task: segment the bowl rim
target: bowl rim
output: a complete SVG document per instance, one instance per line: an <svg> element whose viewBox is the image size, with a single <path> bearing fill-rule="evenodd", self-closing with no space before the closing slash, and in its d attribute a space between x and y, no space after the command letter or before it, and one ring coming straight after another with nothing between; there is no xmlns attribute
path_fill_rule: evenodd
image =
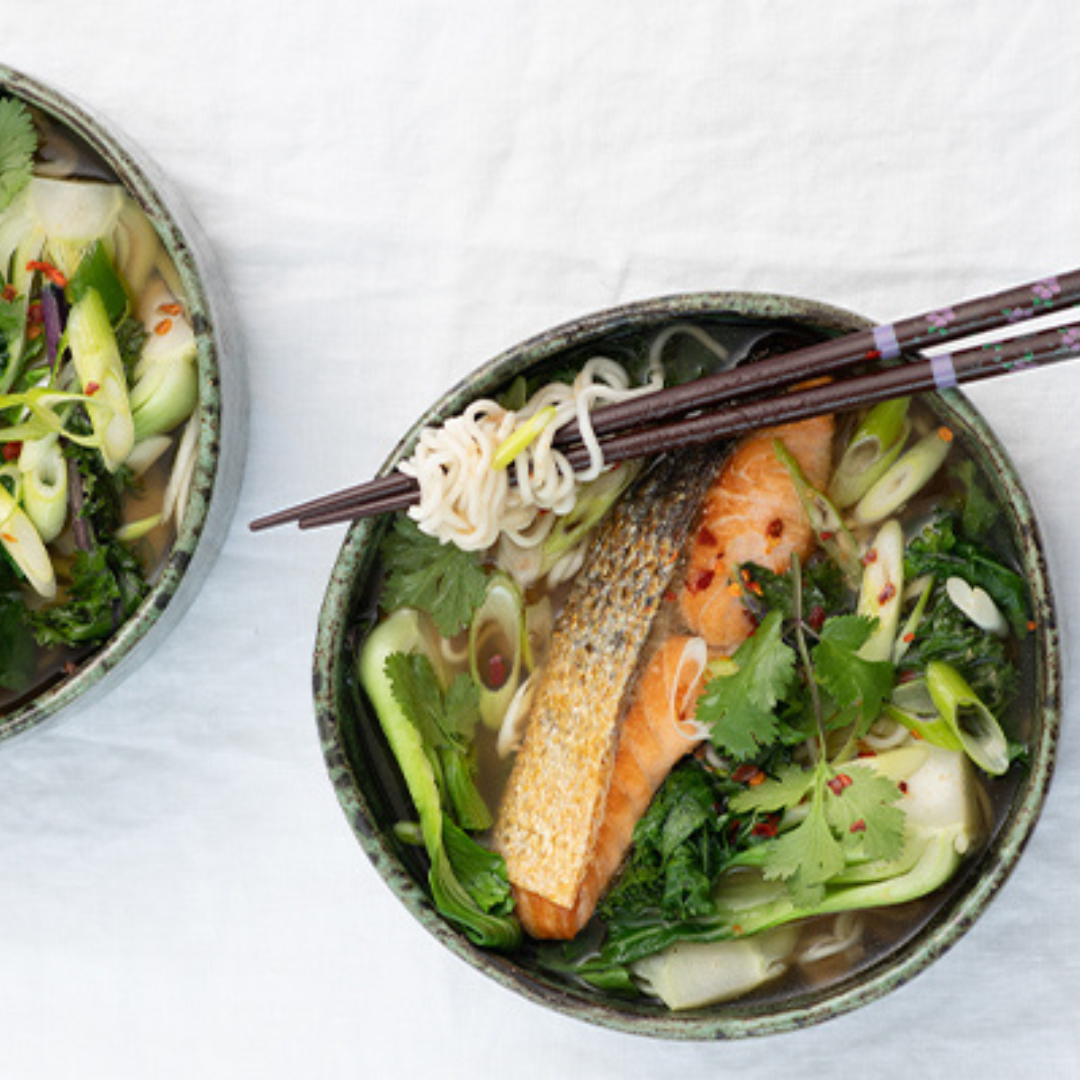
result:
<svg viewBox="0 0 1080 1080"><path fill-rule="evenodd" d="M30 105L76 135L99 154L131 196L139 203L159 236L180 277L196 340L200 415L195 465L188 501L172 547L141 605L72 675L66 676L0 718L0 742L39 726L62 711L66 717L115 685L117 667L128 673L152 650L140 646L149 635L160 640L194 598L200 576L206 572L219 550L238 495L246 443L246 424L234 399L242 396L243 362L239 344L229 323L231 305L221 276L200 227L176 190L136 144L69 94L0 63L0 90Z"/></svg>
<svg viewBox="0 0 1080 1080"><path fill-rule="evenodd" d="M912 937L860 972L823 992L803 992L788 1002L741 1005L734 1002L681 1013L596 1000L516 966L511 958L477 948L444 921L380 827L352 768L337 715L347 676L345 656L348 631L380 526L370 519L352 524L334 565L319 616L313 663L313 684L316 724L330 778L351 829L379 875L422 926L465 962L527 999L583 1021L626 1033L670 1039L710 1041L765 1035L800 1029L867 1005L912 979L952 947L963 936L1007 880L1028 841L1046 799L1054 765L1061 714L1062 678L1059 633L1044 545L1031 503L1005 450L975 407L957 390L930 396L939 412L969 435L1007 494L1012 528L1021 549L1034 609L1037 667L1030 767L1001 826L978 860L979 874L949 896ZM724 314L810 323L835 334L868 328L873 322L842 308L785 294L732 291L709 291L673 294L622 305L574 319L531 337L487 361L439 398L410 428L378 472L382 476L408 455L421 427L458 410L462 402L490 391L532 365L607 333L688 317Z"/></svg>

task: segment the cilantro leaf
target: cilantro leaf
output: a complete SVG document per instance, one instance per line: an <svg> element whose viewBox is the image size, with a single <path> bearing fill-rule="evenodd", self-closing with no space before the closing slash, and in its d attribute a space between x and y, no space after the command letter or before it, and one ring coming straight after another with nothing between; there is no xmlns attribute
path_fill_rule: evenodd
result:
<svg viewBox="0 0 1080 1080"><path fill-rule="evenodd" d="M795 676L795 652L781 640L782 618L780 612L771 612L753 635L740 646L733 659L736 669L732 674L718 676L709 682L697 703L696 719L710 729L713 743L736 759L745 759L773 741L777 733L776 706L788 691Z"/></svg>
<svg viewBox="0 0 1080 1080"><path fill-rule="evenodd" d="M825 790L825 769L819 766L814 773L814 791L808 814L802 822L773 841L771 850L763 868L764 877L768 880L784 879L787 883L797 903L812 904L823 895L825 883L842 871L845 865L843 846L834 833L827 816L823 794Z"/></svg>
<svg viewBox="0 0 1080 1080"><path fill-rule="evenodd" d="M459 674L444 695L431 660L422 654L396 652L387 657L385 667L392 693L407 718L417 729L443 799L452 808L454 821L463 828L481 830L491 826L490 811L476 787L470 742L479 714L479 690L469 675Z"/></svg>
<svg viewBox="0 0 1080 1080"><path fill-rule="evenodd" d="M750 787L734 795L729 803L736 813L745 813L753 811L773 812L792 808L801 802L815 782L815 772L793 763L779 770L775 778L770 777L755 787Z"/></svg>
<svg viewBox="0 0 1080 1080"><path fill-rule="evenodd" d="M900 857L904 842L905 814L895 803L901 792L895 782L864 765L852 764L843 766L826 788L827 793L824 798L827 819L836 834L847 847L859 845L866 856L875 859L892 860Z"/></svg>
<svg viewBox="0 0 1080 1080"><path fill-rule="evenodd" d="M859 656L858 651L868 638L873 628L873 621L862 616L848 615L831 618L824 624L819 642L813 649L813 664L817 681L841 708L858 708L864 723L871 723L879 715L883 701L893 689L894 667L889 661L869 661Z"/></svg>
<svg viewBox="0 0 1080 1080"><path fill-rule="evenodd" d="M37 147L37 136L30 113L22 103L12 98L0 99L0 211L6 208L26 185L31 177L33 157Z"/></svg>
<svg viewBox="0 0 1080 1080"><path fill-rule="evenodd" d="M424 534L412 520L400 514L383 543L381 552L384 564L390 567L381 601L386 612L407 606L417 608L430 614L440 632L447 637L453 636L466 626L484 599L487 579L477 556Z"/></svg>

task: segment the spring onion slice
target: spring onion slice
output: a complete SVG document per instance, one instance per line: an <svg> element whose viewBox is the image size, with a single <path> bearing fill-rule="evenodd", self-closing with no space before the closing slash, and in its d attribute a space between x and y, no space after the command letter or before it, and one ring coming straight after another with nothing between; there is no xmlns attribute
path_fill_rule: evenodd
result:
<svg viewBox="0 0 1080 1080"><path fill-rule="evenodd" d="M862 659L877 661L891 660L897 635L903 595L904 549L903 531L898 521L891 519L880 528L864 558L865 568L856 613L878 621L870 636L857 653Z"/></svg>
<svg viewBox="0 0 1080 1080"><path fill-rule="evenodd" d="M541 433L556 417L556 408L552 405L540 409L531 417L515 429L513 433L500 443L496 450L492 463L494 469L506 469Z"/></svg>
<svg viewBox="0 0 1080 1080"><path fill-rule="evenodd" d="M861 524L873 524L888 517L915 496L935 475L947 457L952 445L952 434L946 427L923 437L901 456L867 492L854 508L854 519Z"/></svg>
<svg viewBox="0 0 1080 1080"><path fill-rule="evenodd" d="M833 475L829 494L835 505L842 509L855 504L885 472L900 454L910 429L906 418L911 399L902 398L880 403L870 410L854 432Z"/></svg>
<svg viewBox="0 0 1080 1080"><path fill-rule="evenodd" d="M862 575L858 546L833 503L810 483L796 460L780 439L773 439L773 448L778 459L788 471L803 509L823 548L840 568L846 579L853 585L857 583Z"/></svg>
<svg viewBox="0 0 1080 1080"><path fill-rule="evenodd" d="M53 565L45 545L31 520L8 490L0 484L0 542L37 593L45 599L52 599L56 594L56 580Z"/></svg>
<svg viewBox="0 0 1080 1080"><path fill-rule="evenodd" d="M994 715L955 668L941 661L933 661L927 666L926 681L929 692L940 715L955 735L972 761L990 775L1002 775L1009 768L1009 755L1007 741Z"/></svg>

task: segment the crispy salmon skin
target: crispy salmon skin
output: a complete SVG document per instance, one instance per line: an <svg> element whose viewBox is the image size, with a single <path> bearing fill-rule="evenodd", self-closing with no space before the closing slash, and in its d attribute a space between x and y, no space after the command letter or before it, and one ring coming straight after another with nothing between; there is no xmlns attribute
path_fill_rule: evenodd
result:
<svg viewBox="0 0 1080 1080"><path fill-rule="evenodd" d="M787 568L793 551L805 558L815 541L789 475L774 453L773 440L779 437L814 483L824 485L830 463L834 423L829 416L761 431L740 441L703 497L704 508L686 543L686 568L678 593L680 613L691 630L713 654L733 652L754 627L740 600L736 574L741 563L750 561L781 571ZM625 719L616 718L614 751L605 741L602 771L611 775L577 887L551 892L539 865L530 879L519 877L516 864L507 863L522 924L533 938L570 939L588 922L601 895L618 871L632 841L633 830L672 767L701 740L687 723L705 681L699 652L688 648L689 636L673 636L655 648L626 703ZM548 703L559 701L562 695L585 691L592 677L571 667L549 676ZM542 729L531 724L527 739L542 740L560 714L548 712ZM545 836L546 851L559 852L563 839L556 833ZM574 784L572 773L557 793L549 788L549 799L560 799ZM529 776L529 784L543 785L543 774ZM621 668L631 661L624 651L616 659Z"/></svg>
<svg viewBox="0 0 1080 1080"><path fill-rule="evenodd" d="M618 730L645 641L700 510L702 498L718 466L722 451L707 448L660 459L603 522L554 629L549 659L538 686L525 740L512 770L496 821L495 843L505 860L511 883L565 908L574 905L592 858L615 757Z"/></svg>

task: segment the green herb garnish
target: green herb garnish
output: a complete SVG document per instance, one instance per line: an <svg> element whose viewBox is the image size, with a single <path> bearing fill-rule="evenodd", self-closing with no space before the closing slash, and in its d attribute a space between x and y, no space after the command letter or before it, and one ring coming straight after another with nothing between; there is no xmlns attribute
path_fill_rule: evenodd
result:
<svg viewBox="0 0 1080 1080"><path fill-rule="evenodd" d="M400 514L394 521L393 529L383 541L382 555L385 565L393 567L387 577L381 600L384 610L391 611L409 607L428 612L442 635L449 637L459 632L469 623L473 614L483 602L486 591L486 577L477 556L424 534L412 520Z"/></svg>

